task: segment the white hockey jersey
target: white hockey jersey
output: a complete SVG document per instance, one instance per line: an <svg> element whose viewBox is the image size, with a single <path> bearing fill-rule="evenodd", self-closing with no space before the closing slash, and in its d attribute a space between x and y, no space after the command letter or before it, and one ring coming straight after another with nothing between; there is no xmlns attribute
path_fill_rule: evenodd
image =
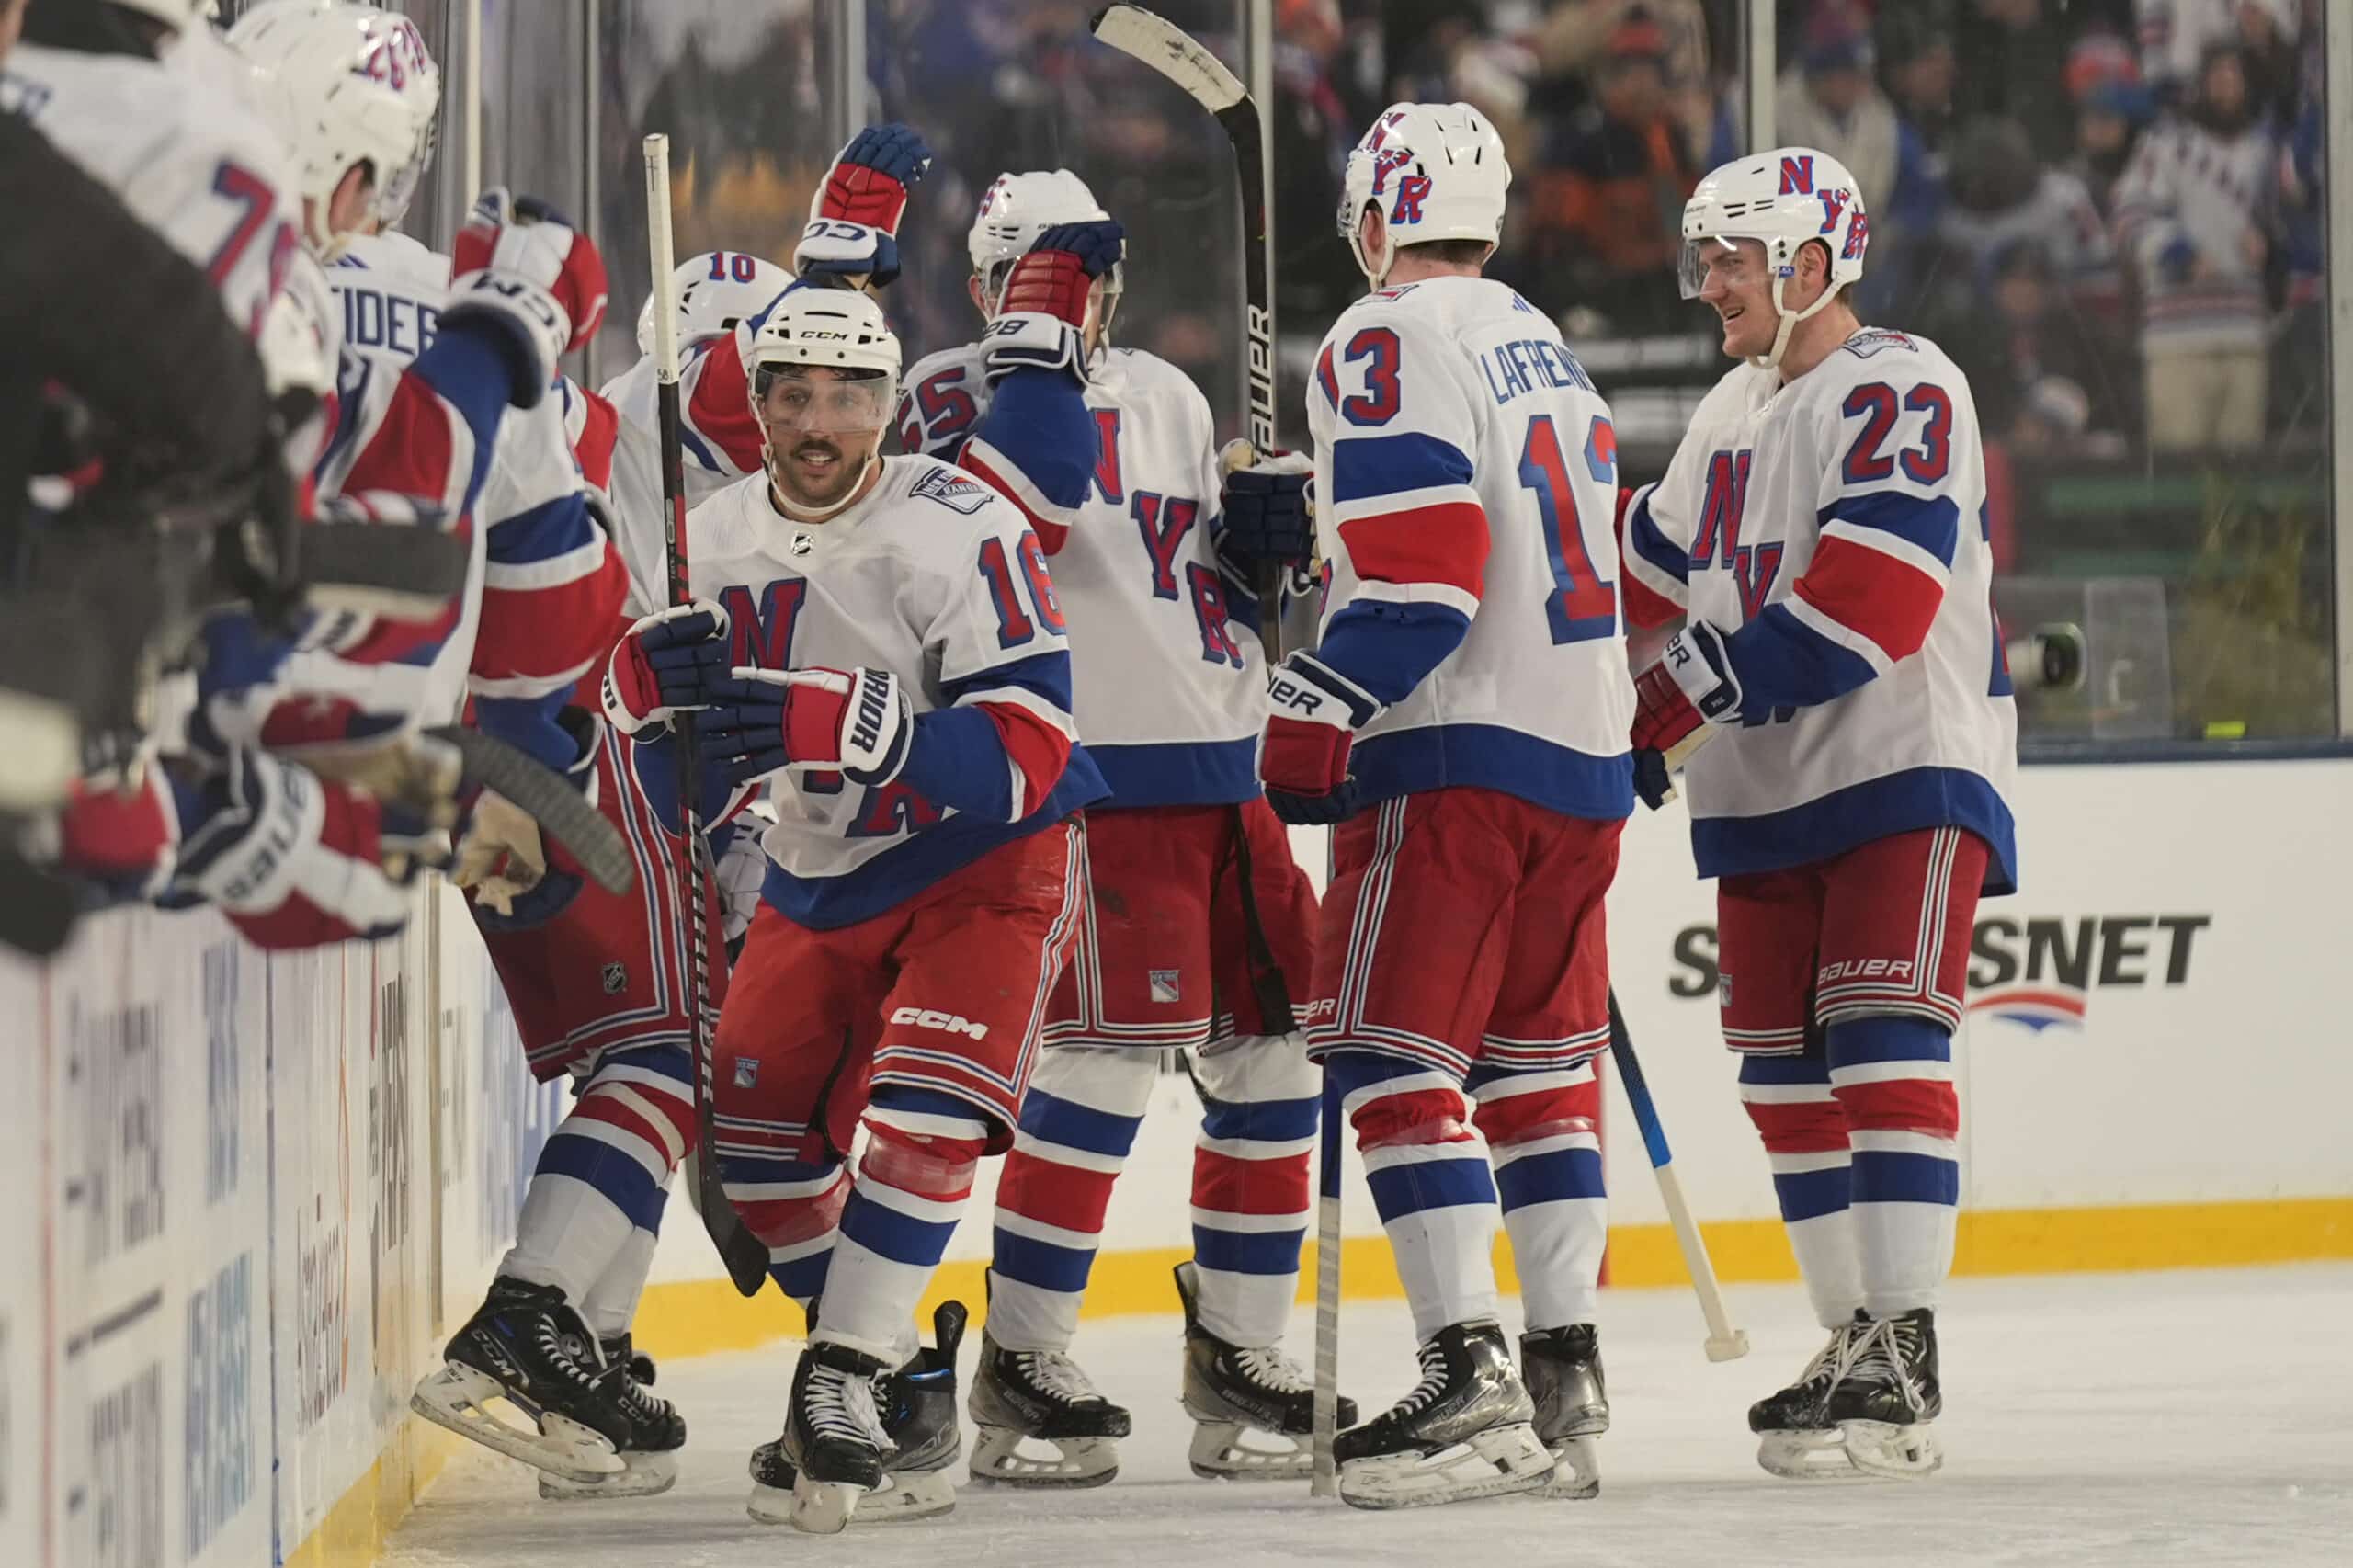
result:
<svg viewBox="0 0 2353 1568"><path fill-rule="evenodd" d="M730 615L736 663L765 667L884 668L900 676L917 716L904 770L888 786L860 787L829 773L780 773L759 784L778 814L762 839L772 864L763 896L790 919L814 929L846 926L884 912L1000 845L1048 826L1104 795L1100 776L1074 739L1067 635L1040 543L1014 507L980 481L927 457L888 458L873 492L823 524L797 524L774 509L765 474L748 475L708 500L688 516L691 582L696 597L718 600ZM676 823L676 762L667 737L637 745L639 776L665 817ZM707 780L704 803L714 818L726 802Z"/></svg>
<svg viewBox="0 0 2353 1568"><path fill-rule="evenodd" d="M1094 427L1095 460L1072 507L1040 494L1041 469L1069 454L1040 449L1066 435L1059 420L989 419L991 399L983 345L930 355L907 373L898 420L903 446L961 462L1021 506L1046 542L1074 647L1075 717L1116 807L1230 803L1257 796L1256 749L1264 720L1264 662L1245 574L1222 571L1216 545L1222 489L1211 410L1190 378L1154 354L1115 347L1097 356L1083 397ZM1065 383L1051 380L1041 391L1061 395Z"/></svg>
<svg viewBox="0 0 2353 1568"><path fill-rule="evenodd" d="M1993 608L1981 436L1965 378L1935 344L1912 335L1865 328L1814 369L1785 386L1778 370L1740 365L1704 398L1663 480L1635 493L1626 510L1625 551L1630 613L1647 625L1687 611L1726 632L1745 721L1694 755L1685 771L1699 870L1705 876L1762 871L1818 861L1875 838L1938 824L1966 827L1992 846L1985 892L2015 891L2016 705Z"/></svg>
<svg viewBox="0 0 2353 1568"><path fill-rule="evenodd" d="M301 208L282 150L272 131L232 85L237 78L229 49L199 23L166 44L156 61L23 44L10 52L0 76L0 111L20 114L92 177L116 194L129 210L211 277L232 318L256 338L301 244Z"/></svg>
<svg viewBox="0 0 2353 1568"><path fill-rule="evenodd" d="M633 617L651 613L669 603L666 545L658 427L656 365L650 354L605 385L600 394L616 416L609 436L610 449L608 490L618 547L627 563L631 580L627 613ZM694 507L734 482L731 476L691 456L681 470L688 507ZM682 347L682 355L692 356L724 338L712 338ZM585 421L590 411L585 403L581 411Z"/></svg>
<svg viewBox="0 0 2353 1568"><path fill-rule="evenodd" d="M1365 802L1456 785L1492 789L1571 816L1610 821L1630 814L1633 800L1628 738L1634 706L1613 558L1616 443L1608 409L1550 321L1501 282L1447 277L1370 294L1341 315L1321 347L1308 404L1321 508L1319 540L1332 569L1317 658L1386 706L1358 734L1350 761L1357 800Z"/></svg>

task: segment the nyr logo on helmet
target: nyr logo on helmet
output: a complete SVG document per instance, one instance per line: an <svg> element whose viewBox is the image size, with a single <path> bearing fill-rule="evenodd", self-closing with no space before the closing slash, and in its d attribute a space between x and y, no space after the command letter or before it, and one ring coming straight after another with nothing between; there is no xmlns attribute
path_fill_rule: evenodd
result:
<svg viewBox="0 0 2353 1568"><path fill-rule="evenodd" d="M426 74L430 59L414 25L404 17L386 17L384 25L373 32L368 49L354 67L355 74L390 85L395 92L405 91L411 77Z"/></svg>
<svg viewBox="0 0 2353 1568"><path fill-rule="evenodd" d="M1779 195L1813 195L1814 161L1812 155L1784 156L1780 161Z"/></svg>
<svg viewBox="0 0 2353 1568"><path fill-rule="evenodd" d="M1385 194L1390 175L1414 162L1414 154L1407 149L1397 148L1377 151L1373 159L1374 174L1372 192L1376 195Z"/></svg>
<svg viewBox="0 0 2353 1568"><path fill-rule="evenodd" d="M1852 192L1843 188L1829 188L1817 193L1817 198L1822 203L1824 210L1824 219L1817 233L1827 235L1834 233L1852 200Z"/></svg>
<svg viewBox="0 0 2353 1568"><path fill-rule="evenodd" d="M1363 145L1369 150L1379 151L1383 147L1390 133L1404 119L1405 111L1401 108L1385 113L1369 134Z"/></svg>

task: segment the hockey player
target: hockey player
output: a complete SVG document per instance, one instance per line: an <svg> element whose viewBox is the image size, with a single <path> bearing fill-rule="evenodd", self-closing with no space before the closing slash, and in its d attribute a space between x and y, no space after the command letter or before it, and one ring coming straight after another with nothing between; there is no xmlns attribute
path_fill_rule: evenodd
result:
<svg viewBox="0 0 2353 1568"><path fill-rule="evenodd" d="M1728 163L1700 183L1684 210L1682 286L1718 314L1725 354L1741 361L1702 402L1663 480L1632 494L1623 522L1629 614L1645 625L1690 617L1639 686L1633 740L1643 795L1657 803L1671 759L1684 755L1699 873L1718 879L1723 1036L1741 1059L1742 1096L1764 1142L1790 1242L1829 1342L1792 1384L1751 1407L1761 1465L1778 1474L1927 1474L1940 1460L1930 1426L1940 1412L1934 1308L1954 1246L1958 1113L1950 1060L1978 896L2014 890L2015 709L2001 636L1991 610L1980 431L1966 382L1945 354L1927 339L1859 324L1845 292L1863 274L1869 222L1849 172L1819 151L1791 147Z"/></svg>
<svg viewBox="0 0 2353 1568"><path fill-rule="evenodd" d="M912 1439L886 1434L877 1381L912 1358L914 1310L967 1199L978 1158L1007 1148L1049 998L1078 917L1086 868L1078 809L1103 794L1099 775L1073 738L1067 638L1041 547L1016 510L978 482L926 457L881 458L900 369L899 347L872 300L848 290L793 289L749 325L749 407L767 445L765 469L703 503L689 517L696 602L642 619L614 653L605 706L613 723L636 736L639 773L657 801L671 795L677 764L664 722L681 708L699 708L706 812L759 789L779 819L763 836L773 867L719 1023L716 1069L723 1176L788 1296L822 1304L794 1375L782 1440L750 1504L754 1517L820 1532L840 1529ZM854 1179L845 1159L861 1128L868 1142ZM941 1475L935 1507L953 1502Z"/></svg>
<svg viewBox="0 0 2353 1568"><path fill-rule="evenodd" d="M1312 972L1313 893L1256 783L1264 673L1247 544L1303 559L1310 546L1304 459L1282 459L1222 480L1209 405L1188 378L1157 357L1107 341L1122 285L1120 233L1076 175L1057 170L1003 175L986 193L969 233L972 297L989 330L977 345L929 357L913 370L898 415L904 445L958 460L1022 506L1047 549L1074 647L1075 717L1113 797L1088 811L1092 907L1060 988L998 1193L988 1323L969 1406L977 1428L972 1474L1017 1484L1083 1487L1112 1480L1131 1414L1105 1399L1069 1354L1109 1196L1169 1048L1189 1051L1205 1107L1191 1193L1196 1256L1177 1271L1188 1319L1183 1403L1198 1424L1189 1459L1198 1474L1271 1478L1305 1472L1313 1384L1279 1346L1296 1290L1319 1103L1315 1074L1287 1019L1266 1017L1266 983L1304 987ZM1051 1446L1051 1460L1019 1451L1025 1439ZM1249 1428L1277 1437L1275 1444L1244 1445Z"/></svg>
<svg viewBox="0 0 2353 1568"><path fill-rule="evenodd" d="M1593 1056L1608 1043L1604 900L1633 795L1623 725L1633 711L1617 594L1608 576L1615 443L1608 408L1547 319L1509 289L1478 276L1499 234L1510 174L1496 133L1468 106L1398 104L1382 114L1349 157L1338 224L1374 291L1340 316L1318 354L1309 411L1331 577L1319 648L1274 670L1261 770L1274 809L1289 822L1338 822L1306 1035L1349 1117L1413 1310L1423 1377L1399 1405L1338 1437L1342 1498L1362 1507L1438 1503L1544 1486L1582 1496L1597 1487L1590 1440L1608 1424L1594 1318L1605 1221ZM1516 1371L1501 1328L1489 1251L1499 1199L1519 1269L1526 1322Z"/></svg>

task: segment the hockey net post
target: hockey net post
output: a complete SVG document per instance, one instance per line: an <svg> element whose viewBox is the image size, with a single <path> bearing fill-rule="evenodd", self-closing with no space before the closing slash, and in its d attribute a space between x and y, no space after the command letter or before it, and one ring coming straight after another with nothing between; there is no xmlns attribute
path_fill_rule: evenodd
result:
<svg viewBox="0 0 2353 1568"><path fill-rule="evenodd" d="M714 879L700 818L699 752L693 713L679 713L672 721L677 748L681 833L677 846L680 882L686 896L690 1019L689 1029L696 1071L697 1145L693 1155L695 1204L733 1285L745 1297L756 1296L767 1275L768 1251L744 1223L723 1191L714 1144L714 1049L710 1014L709 900ZM680 399L681 360L678 340L668 137L655 132L644 138L649 264L654 299L658 421L668 600L673 606L691 603Z"/></svg>

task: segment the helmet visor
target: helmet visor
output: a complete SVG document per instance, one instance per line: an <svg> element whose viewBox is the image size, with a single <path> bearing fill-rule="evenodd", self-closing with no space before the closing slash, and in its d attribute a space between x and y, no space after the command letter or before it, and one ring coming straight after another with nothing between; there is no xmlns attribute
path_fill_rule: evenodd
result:
<svg viewBox="0 0 2353 1568"><path fill-rule="evenodd" d="M376 215L381 227L388 229L397 226L410 206L431 163L435 152L438 131L435 120L428 119L418 137L415 153L404 165L379 172L379 185L374 202Z"/></svg>
<svg viewBox="0 0 2353 1568"><path fill-rule="evenodd" d="M887 425L896 402L895 377L878 371L781 364L758 368L754 403L760 420L770 431L835 434L880 430Z"/></svg>
<svg viewBox="0 0 2353 1568"><path fill-rule="evenodd" d="M1727 284L1737 287L1755 276L1761 276L1766 266L1762 244L1742 245L1733 236L1711 235L1684 239L1678 259L1677 274L1680 297L1687 301L1698 298L1713 272L1723 274Z"/></svg>

